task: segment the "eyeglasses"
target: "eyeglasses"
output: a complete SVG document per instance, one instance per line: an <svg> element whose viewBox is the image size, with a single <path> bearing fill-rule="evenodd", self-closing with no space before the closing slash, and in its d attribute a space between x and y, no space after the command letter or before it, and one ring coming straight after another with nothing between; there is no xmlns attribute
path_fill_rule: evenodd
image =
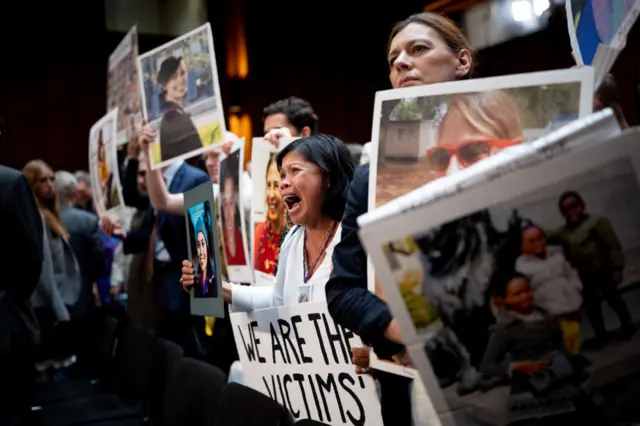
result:
<svg viewBox="0 0 640 426"><path fill-rule="evenodd" d="M464 142L457 145L436 146L427 150L426 159L431 171L438 173L445 172L448 168L453 157L457 158L462 167L467 167L477 162L491 154L492 149L503 149L517 144L517 142L507 140L495 139L487 139L485 140L476 140Z"/></svg>

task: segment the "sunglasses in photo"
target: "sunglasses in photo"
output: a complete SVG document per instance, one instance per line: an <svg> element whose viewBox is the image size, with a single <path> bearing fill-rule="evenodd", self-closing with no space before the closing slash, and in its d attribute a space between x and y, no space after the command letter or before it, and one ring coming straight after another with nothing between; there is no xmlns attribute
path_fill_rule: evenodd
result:
<svg viewBox="0 0 640 426"><path fill-rule="evenodd" d="M426 155L426 160L431 171L438 173L444 172L448 169L453 157L457 159L460 165L465 168L473 164L490 155L494 149L501 149L516 145L519 143L509 140L495 139L483 139L477 140L466 141L456 145L452 145L436 146L428 149Z"/></svg>

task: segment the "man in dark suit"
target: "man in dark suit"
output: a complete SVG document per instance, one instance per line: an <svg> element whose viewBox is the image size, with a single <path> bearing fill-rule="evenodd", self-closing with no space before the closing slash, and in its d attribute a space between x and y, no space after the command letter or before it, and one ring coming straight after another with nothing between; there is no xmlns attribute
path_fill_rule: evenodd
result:
<svg viewBox="0 0 640 426"><path fill-rule="evenodd" d="M124 242L124 252L128 254L149 252L149 265L151 281L156 291L156 296L160 309L160 335L181 345L187 355L197 358L203 357L198 328L202 329L204 325L201 317L191 317L189 309L188 294L184 292L180 283L181 271L181 262L188 257L187 246L187 238L184 217L161 212L156 214L152 209L147 196L138 193L136 178L139 165L137 158L130 157L127 161L123 190L123 196L127 205L140 209L145 208L149 209L148 219L139 230L127 233ZM163 176L170 193L182 193L210 180L206 173L182 161L178 161L163 169Z"/></svg>
<svg viewBox="0 0 640 426"><path fill-rule="evenodd" d="M39 280L43 259L43 227L39 210L25 177L17 170L0 166L0 220L3 249L3 254L0 258L0 266L4 275L0 282L0 380L4 393L3 400L0 404L0 425L14 425L19 423L20 417L28 408L30 387L33 382L34 349L39 340L39 331L38 324L31 305L30 298Z"/></svg>
<svg viewBox="0 0 640 426"><path fill-rule="evenodd" d="M330 278L325 287L329 312L337 323L359 335L364 343L372 347L380 359L387 359L404 352L404 347L400 343L399 329L386 304L367 289L367 255L359 239L357 218L368 211L369 176L369 165L365 164L357 169L349 189L345 210L343 215L341 240L334 249L333 258L333 270ZM406 378L379 371L375 373L380 383L381 395L382 416L385 425L412 425L410 381Z"/></svg>

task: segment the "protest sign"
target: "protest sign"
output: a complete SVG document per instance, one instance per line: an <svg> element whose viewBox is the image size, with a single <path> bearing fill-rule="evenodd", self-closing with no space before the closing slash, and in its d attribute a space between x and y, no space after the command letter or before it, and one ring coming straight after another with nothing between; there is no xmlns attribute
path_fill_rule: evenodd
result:
<svg viewBox="0 0 640 426"><path fill-rule="evenodd" d="M244 139L234 145L231 153L220 162L219 196L219 213L224 251L224 257L229 280L241 283L253 283L253 273L250 262L245 221L245 209L241 208L242 192L241 178L243 170Z"/></svg>
<svg viewBox="0 0 640 426"><path fill-rule="evenodd" d="M376 393L374 380L369 375L357 375L351 360L351 348L362 347L362 342L354 333L334 323L325 303L308 303L299 305L259 310L249 313L232 313L230 316L240 361L243 367L246 385L271 397L289 410L296 420L305 418L320 421L333 426L343 425L382 426L380 406Z"/></svg>
<svg viewBox="0 0 640 426"><path fill-rule="evenodd" d="M203 153L210 146L223 143L226 130L218 77L211 27L209 23L200 27L138 57L139 85L143 94L142 100L143 114L148 126L156 130L158 134L157 140L151 144L150 165L154 170L168 165L176 161L187 159Z"/></svg>
<svg viewBox="0 0 640 426"><path fill-rule="evenodd" d="M116 149L116 125L118 114L118 107L97 121L90 129L89 142L89 165L94 207L99 217L108 214L118 218L124 211L124 206Z"/></svg>
<svg viewBox="0 0 640 426"><path fill-rule="evenodd" d="M279 188L281 177L277 167L276 158L278 152L294 139L280 140L278 148L261 138L254 138L252 145L252 180L253 188L252 199L251 238L253 250L255 284L259 286L271 286L273 282L275 269L277 262L277 255L280 244L280 236L286 233L287 223L286 216L287 212Z"/></svg>
<svg viewBox="0 0 640 426"><path fill-rule="evenodd" d="M191 314L224 318L225 314L222 294L221 263L219 249L219 241L216 223L215 202L213 188L211 182L206 182L184 194L186 227L188 250L188 257L194 266L194 286L191 292Z"/></svg>
<svg viewBox="0 0 640 426"><path fill-rule="evenodd" d="M605 139L599 135L575 145L561 128L556 139L549 135L545 145L532 142L538 149L506 151L487 160L499 173L493 174L483 164L467 172L465 182L452 176L437 182L442 195L434 198L429 184L404 197L402 209L387 209L387 215L360 219L362 241L371 257L393 315L400 325L410 357L425 385L439 415L446 415L460 405L469 407L478 421L501 426L520 420L550 416L575 410L581 394L608 386L609 390L623 379L638 372L640 355L632 324L639 322L640 274L640 229L636 218L640 212L640 153L637 149L638 128ZM612 312L603 314L600 289L607 287L602 296L612 304ZM527 376L525 365L545 365ZM620 343L605 344L613 334L620 336ZM600 118L614 119L608 110ZM413 208L407 198L415 198ZM521 167L509 166L515 160Z"/></svg>
<svg viewBox="0 0 640 426"><path fill-rule="evenodd" d="M116 145L122 145L127 143L131 137L136 136L139 132L142 120L142 110L137 67L138 43L137 29L135 25L126 35L114 51L109 57L108 64L107 103L107 112L118 107Z"/></svg>
<svg viewBox="0 0 640 426"><path fill-rule="evenodd" d="M589 68L523 74L421 86L383 91L376 94L371 152L369 191L369 212L398 197L437 179L459 173L473 167L504 149L534 140L578 118L590 114L593 107L593 70ZM413 375L409 369L376 359L374 353L372 364L375 368L403 375ZM369 290L377 292L374 270L369 263Z"/></svg>

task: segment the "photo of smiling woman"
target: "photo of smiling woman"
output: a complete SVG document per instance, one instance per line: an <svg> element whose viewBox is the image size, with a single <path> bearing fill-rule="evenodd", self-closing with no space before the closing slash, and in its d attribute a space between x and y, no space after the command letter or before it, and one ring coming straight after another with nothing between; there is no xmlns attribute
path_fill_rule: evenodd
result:
<svg viewBox="0 0 640 426"><path fill-rule="evenodd" d="M223 142L223 136L226 132L211 30L211 26L207 23L156 48L139 55L137 59L139 86L142 93L142 111L146 126L157 132L156 136L151 145L150 165L152 170L201 154L213 145Z"/></svg>
<svg viewBox="0 0 640 426"><path fill-rule="evenodd" d="M270 276L274 276L278 251L282 235L286 234L287 228L285 203L284 203L280 189L281 178L276 161L277 153L270 153L266 162L266 168L264 194L263 200L264 208L264 219L255 225L254 240L254 266L255 270Z"/></svg>
<svg viewBox="0 0 640 426"><path fill-rule="evenodd" d="M218 288L216 276L216 267L214 262L213 247L214 238L212 232L211 210L209 201L205 201L188 209L190 224L193 230L192 234L190 235L192 248L195 246L193 264L195 265L194 292L194 297L199 298L214 298L218 297Z"/></svg>
<svg viewBox="0 0 640 426"><path fill-rule="evenodd" d="M187 71L182 57L175 57L171 56L162 61L156 80L161 89L159 101L162 112L159 135L160 147L160 159L164 161L177 157L189 152L197 150L203 146L197 129L190 117L183 107L183 101L187 93Z"/></svg>
<svg viewBox="0 0 640 426"><path fill-rule="evenodd" d="M246 239L246 233L243 226L244 222L239 203L240 199L240 189L239 180L242 155L242 147L233 152L220 163L220 200L219 204L222 229L225 258L230 277L241 282L253 282L252 272L248 264L248 257Z"/></svg>

